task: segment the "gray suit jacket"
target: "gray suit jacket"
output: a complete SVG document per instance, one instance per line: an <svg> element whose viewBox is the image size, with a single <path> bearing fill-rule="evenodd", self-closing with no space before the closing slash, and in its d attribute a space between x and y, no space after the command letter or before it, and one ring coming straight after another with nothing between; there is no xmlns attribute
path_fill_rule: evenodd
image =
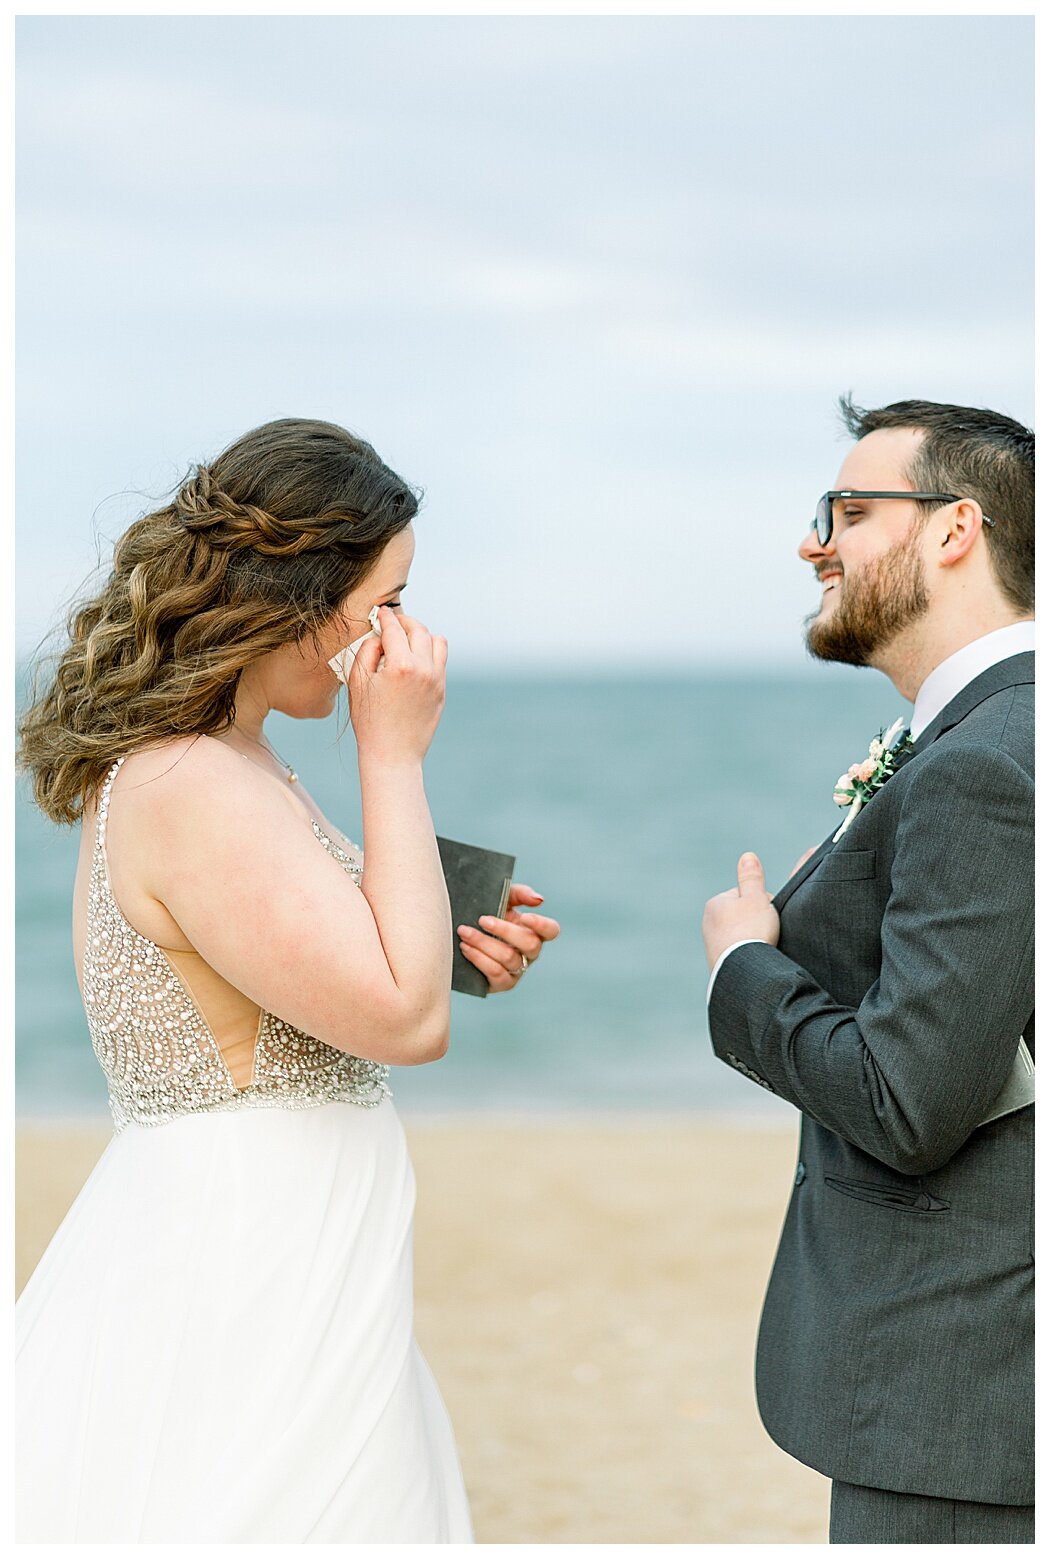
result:
<svg viewBox="0 0 1050 1559"><path fill-rule="evenodd" d="M1022 1032L1034 1055L1034 655L1026 652L998 664L972 681L922 734L911 753L835 845L828 839L779 892L780 944L745 944L726 958L710 996L709 1021L715 1053L802 1110L800 1163L761 1319L756 1376L760 1415L775 1442L829 1477L890 1490L1005 1504L1033 1501L1033 1106L981 1126L1008 1077Z"/></svg>

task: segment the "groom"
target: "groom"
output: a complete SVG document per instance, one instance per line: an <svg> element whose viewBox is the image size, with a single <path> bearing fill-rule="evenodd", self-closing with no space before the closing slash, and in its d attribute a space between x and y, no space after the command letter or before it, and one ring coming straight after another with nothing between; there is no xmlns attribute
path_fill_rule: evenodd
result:
<svg viewBox="0 0 1050 1559"><path fill-rule="evenodd" d="M1014 420L989 411L911 400L868 412L843 399L843 419L856 440L799 551L816 572L822 600L808 624L808 647L817 658L879 668L914 707L910 729L890 751L874 743L836 786L841 828L808 856L771 901L757 857L741 857L738 886L708 901L704 916L711 1038L717 1056L802 1111L800 1161L761 1320L756 1375L759 1406L767 1431L788 1453L832 1478L831 1542L1033 1542L1033 1203L1034 993L1033 917L1034 437Z"/></svg>

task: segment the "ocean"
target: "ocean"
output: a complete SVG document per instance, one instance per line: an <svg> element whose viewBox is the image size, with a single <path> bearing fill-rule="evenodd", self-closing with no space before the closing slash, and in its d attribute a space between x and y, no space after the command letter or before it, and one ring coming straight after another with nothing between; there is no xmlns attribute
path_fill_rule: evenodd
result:
<svg viewBox="0 0 1050 1559"><path fill-rule="evenodd" d="M775 1119L791 1109L713 1058L705 1018L706 966L699 926L706 898L734 884L736 860L745 848L758 851L772 890L787 876L798 857L834 829L842 816L831 800L834 782L849 763L864 757L871 737L909 707L877 672L805 664L794 674L708 673L673 678L450 676L446 710L426 764L427 789L438 833L514 854L519 878L542 892L563 933L512 993L480 999L454 993L452 1045L440 1063L394 1071L391 1082L398 1105L411 1112L734 1112ZM92 1053L72 964L68 909L77 847L76 832L54 827L37 812L21 779L16 800L16 1098L20 1114L57 1117L105 1115L106 1090ZM360 807L353 737L337 716L321 723L272 717L266 728L275 748L296 768L327 814L359 840Z"/></svg>

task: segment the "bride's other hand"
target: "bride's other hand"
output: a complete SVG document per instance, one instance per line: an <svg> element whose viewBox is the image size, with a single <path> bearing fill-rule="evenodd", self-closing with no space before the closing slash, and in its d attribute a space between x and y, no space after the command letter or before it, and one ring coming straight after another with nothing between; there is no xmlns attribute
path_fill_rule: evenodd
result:
<svg viewBox="0 0 1050 1559"><path fill-rule="evenodd" d="M492 916L481 916L478 927L461 925L457 928L460 949L464 957L486 976L491 992L511 990L526 971L523 958L531 965L539 957L545 943L558 938L561 927L553 918L530 911L519 913L518 906L537 906L543 902L543 896L524 884L512 884L508 899L508 915L502 919Z"/></svg>
<svg viewBox="0 0 1050 1559"><path fill-rule="evenodd" d="M375 762L393 765L421 764L432 740L444 705L447 639L431 635L423 623L383 605L378 614L382 637L370 636L357 653L348 682L350 716L361 756Z"/></svg>

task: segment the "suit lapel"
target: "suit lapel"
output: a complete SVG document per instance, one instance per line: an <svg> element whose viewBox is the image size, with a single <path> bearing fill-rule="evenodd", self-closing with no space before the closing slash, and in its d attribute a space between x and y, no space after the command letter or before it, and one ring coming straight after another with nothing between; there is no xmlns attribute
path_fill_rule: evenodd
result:
<svg viewBox="0 0 1050 1559"><path fill-rule="evenodd" d="M1010 686L1034 682L1035 652L1027 651L999 662L975 678L940 712L903 756L896 772L948 730L957 724L988 698ZM779 914L792 895L804 883L834 846L836 828L779 890L773 900L773 906ZM893 775L887 783L892 783Z"/></svg>
<svg viewBox="0 0 1050 1559"><path fill-rule="evenodd" d="M1034 682L1035 660L1034 652L1026 651L999 662L975 678L957 694L922 732L906 756L905 762L931 745L940 736L957 724L988 698L1008 687Z"/></svg>

